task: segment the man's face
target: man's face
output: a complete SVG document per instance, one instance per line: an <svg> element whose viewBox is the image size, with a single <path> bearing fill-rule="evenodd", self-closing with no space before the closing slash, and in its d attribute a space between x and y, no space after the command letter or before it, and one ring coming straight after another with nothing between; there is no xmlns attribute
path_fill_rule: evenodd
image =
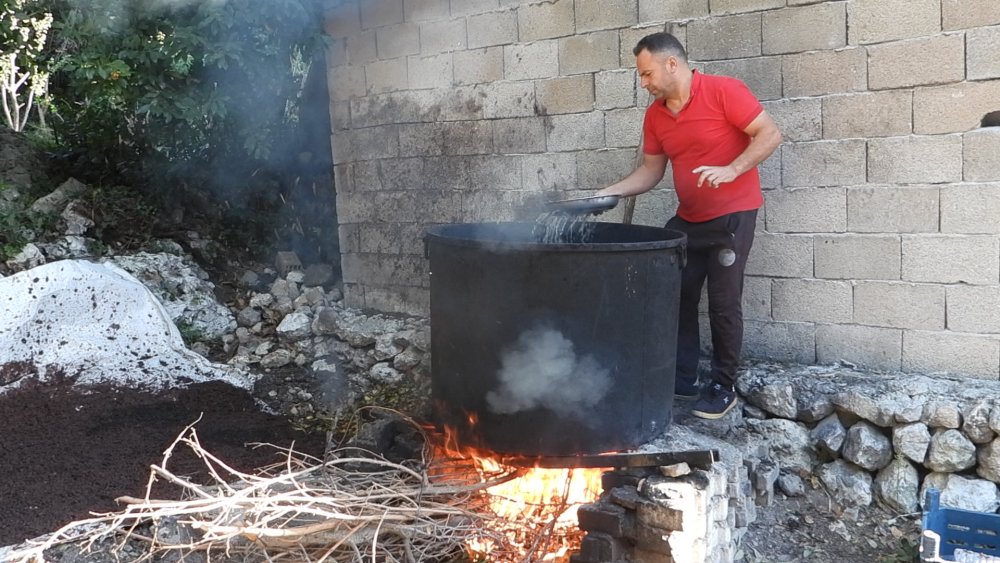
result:
<svg viewBox="0 0 1000 563"><path fill-rule="evenodd" d="M676 71L678 67L676 56L662 54L656 55L644 49L636 57L637 70L639 74L641 87L645 88L651 95L658 99L663 99L676 85Z"/></svg>

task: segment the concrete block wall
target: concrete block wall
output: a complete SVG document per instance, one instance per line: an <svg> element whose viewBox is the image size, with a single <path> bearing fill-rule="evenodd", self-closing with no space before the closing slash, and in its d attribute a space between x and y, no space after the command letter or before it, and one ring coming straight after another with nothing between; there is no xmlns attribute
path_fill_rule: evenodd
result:
<svg viewBox="0 0 1000 563"><path fill-rule="evenodd" d="M631 48L644 34L668 29L686 44L696 69L744 79L783 129L786 142L761 168L766 200L748 269L745 352L748 356L809 363L844 361L877 370L939 371L977 378L1000 379L1000 126L1000 113L1000 76L1000 3L988 0L329 0L327 16L335 171L346 299L354 307L426 315L429 279L420 238L424 227L434 223L518 220L542 194L584 195L625 175L634 166L643 109L651 100L637 85ZM636 202L635 222L662 226L676 204L668 179ZM621 220L621 206L601 220Z"/></svg>

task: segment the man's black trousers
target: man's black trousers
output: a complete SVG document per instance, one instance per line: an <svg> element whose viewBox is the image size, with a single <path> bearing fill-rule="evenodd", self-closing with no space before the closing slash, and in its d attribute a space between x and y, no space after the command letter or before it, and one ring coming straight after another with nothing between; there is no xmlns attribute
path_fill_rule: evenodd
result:
<svg viewBox="0 0 1000 563"><path fill-rule="evenodd" d="M711 380L730 388L734 385L741 355L743 335L742 295L745 266L754 238L757 209L728 214L702 223L690 223L676 216L667 221L666 227L687 233L687 262L681 274L681 292L678 324L676 377L680 380L695 381L700 352L699 317L699 301L706 281L712 344Z"/></svg>

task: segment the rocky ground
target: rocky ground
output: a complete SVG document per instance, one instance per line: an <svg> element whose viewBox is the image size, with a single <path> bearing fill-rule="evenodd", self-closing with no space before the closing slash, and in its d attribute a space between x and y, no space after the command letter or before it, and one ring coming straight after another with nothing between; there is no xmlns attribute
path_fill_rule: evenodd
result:
<svg viewBox="0 0 1000 563"><path fill-rule="evenodd" d="M390 332L411 331L407 339L381 339L366 332L368 318L358 314L348 328L331 325L312 335L313 348L273 346L278 337L277 320L254 315L253 299L257 298L257 310L275 310L271 303L261 304L259 295L271 292L276 277L273 264L229 262L227 268L209 267L217 294L243 328L218 341L196 344L197 350L216 361L237 361L262 375L250 395L203 387L189 395L133 396L119 391L82 396L60 386L44 386L0 398L6 427L0 442L0 472L4 477L0 490L0 545L44 533L92 510L113 510L116 495L142 495L150 464L157 462L171 439L201 413L213 413L204 421L206 444L242 467L268 462L243 444L250 441L289 443L292 439L312 453L324 447L329 422L321 418L339 392L355 384L352 399L400 406L407 399L391 392L407 375L425 375L426 366L406 350L427 348L420 320L378 319L379 323L399 322ZM919 514L896 514L875 504L846 515L838 510L822 483L805 476L803 494L791 497L777 492L768 504L760 506L743 542L742 554L748 563L833 562L903 563L915 560ZM40 166L36 155L12 152L11 144L3 143L0 149L0 180L25 192L38 177L23 166ZM312 321L323 316L321 308L338 309L335 280L330 280L320 294L305 298L305 290L283 295L292 309L308 300ZM726 422L709 432L737 443L746 439L738 423ZM339 355L351 369L340 371L333 364L315 364L315 357ZM702 424L688 416L683 405L677 405L675 424ZM290 335L303 327L285 327L285 340L306 341ZM275 414L265 414L254 405L267 404ZM90 556L85 561L96 563L105 560ZM407 391L421 392L419 385Z"/></svg>

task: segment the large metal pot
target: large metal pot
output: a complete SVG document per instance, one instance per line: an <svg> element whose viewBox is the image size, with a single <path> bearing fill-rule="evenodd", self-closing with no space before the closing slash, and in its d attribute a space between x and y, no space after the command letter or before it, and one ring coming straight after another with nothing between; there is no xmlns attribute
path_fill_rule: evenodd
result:
<svg viewBox="0 0 1000 563"><path fill-rule="evenodd" d="M663 432L671 419L680 277L686 240L683 233L660 228L595 222L587 243L538 243L534 224L526 223L450 224L429 228L425 236L431 274L432 387L441 423L457 428L461 441L500 453L543 456L619 451L640 445Z"/></svg>

